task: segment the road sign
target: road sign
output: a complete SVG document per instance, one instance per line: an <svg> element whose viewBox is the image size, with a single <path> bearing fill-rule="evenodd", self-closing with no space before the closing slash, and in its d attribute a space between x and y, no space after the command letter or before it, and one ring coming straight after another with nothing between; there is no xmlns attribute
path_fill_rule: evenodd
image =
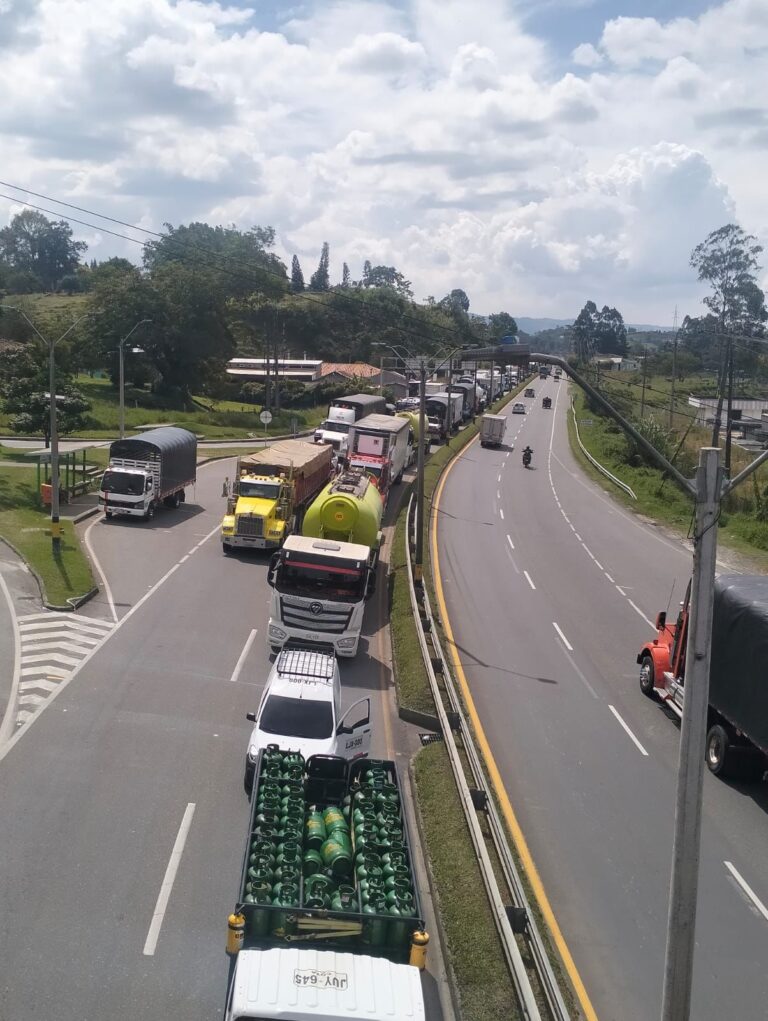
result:
<svg viewBox="0 0 768 1021"><path fill-rule="evenodd" d="M265 426L270 424L273 417L271 411L265 410L260 413L260 420Z"/></svg>

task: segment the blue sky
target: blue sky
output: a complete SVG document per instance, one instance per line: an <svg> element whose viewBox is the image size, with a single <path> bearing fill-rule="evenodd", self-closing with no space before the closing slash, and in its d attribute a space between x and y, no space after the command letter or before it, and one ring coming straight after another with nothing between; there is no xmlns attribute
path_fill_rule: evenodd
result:
<svg viewBox="0 0 768 1021"><path fill-rule="evenodd" d="M464 288L475 311L572 318L588 299L618 307L629 321L670 322L676 305L681 315L699 312L702 292L688 264L691 249L710 231L734 219L761 239L768 237L768 213L759 172L768 143L768 3L762 0L607 2L583 0L336 0L296 4L194 0L4 0L0 22L0 140L4 179L153 230L190 220L276 227L278 254L289 263L295 253L309 276L325 241L330 242L332 278L346 260L356 276L365 260L396 266L411 281L418 298ZM95 258L138 253L138 247L115 240L93 219L94 226L75 228ZM0 224L23 206L0 198Z"/></svg>

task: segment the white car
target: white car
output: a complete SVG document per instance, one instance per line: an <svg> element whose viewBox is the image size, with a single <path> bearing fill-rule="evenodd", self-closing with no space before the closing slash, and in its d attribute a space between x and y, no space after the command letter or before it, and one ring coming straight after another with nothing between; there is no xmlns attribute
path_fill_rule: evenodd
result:
<svg viewBox="0 0 768 1021"><path fill-rule="evenodd" d="M516 403L513 405L512 412L514 414L526 414L526 408L524 404L520 403Z"/></svg>
<svg viewBox="0 0 768 1021"><path fill-rule="evenodd" d="M272 743L284 750L299 751L306 759L315 754L339 755L351 760L368 755L371 741L370 714L370 697L359 699L340 717L341 685L338 664L333 650L326 647L287 644L278 654L266 683L257 712L245 714L254 725L249 741L245 764L245 787L250 794L258 753Z"/></svg>

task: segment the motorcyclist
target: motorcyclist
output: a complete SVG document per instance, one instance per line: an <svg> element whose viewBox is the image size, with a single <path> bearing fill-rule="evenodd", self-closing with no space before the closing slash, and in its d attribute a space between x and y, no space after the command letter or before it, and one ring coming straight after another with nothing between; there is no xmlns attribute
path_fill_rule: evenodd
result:
<svg viewBox="0 0 768 1021"><path fill-rule="evenodd" d="M522 452L523 460L523 464L530 464L532 460L533 451L530 446L526 446Z"/></svg>

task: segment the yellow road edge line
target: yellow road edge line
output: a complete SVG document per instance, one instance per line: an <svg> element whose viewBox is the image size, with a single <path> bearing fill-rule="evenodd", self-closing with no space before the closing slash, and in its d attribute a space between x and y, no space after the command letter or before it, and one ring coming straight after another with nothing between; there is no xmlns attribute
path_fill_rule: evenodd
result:
<svg viewBox="0 0 768 1021"><path fill-rule="evenodd" d="M443 488L452 468L475 441L476 436L447 466L439 482L432 504L432 512L430 522L430 540L432 547L432 565L434 586L444 630L448 639L450 656L478 742L496 794L519 856L543 916L549 929L587 1021L598 1021L596 1013L555 916L529 848L509 798L476 709L463 668L459 659L448 614L442 587L437 539L437 530L439 519L439 506Z"/></svg>
<svg viewBox="0 0 768 1021"><path fill-rule="evenodd" d="M386 598L386 589L384 585L378 585L377 599L379 624L378 637L380 697L383 721L386 752L386 756L390 761L395 759L392 725L389 715L392 707L388 697L389 687L388 683L385 647L385 633L388 622L388 598ZM394 536L395 528L393 524L390 536L390 544L388 548L388 558L390 557ZM394 667L394 651L390 639L390 648L392 652L390 668L393 681ZM386 580L389 576L389 558L385 575ZM379 563L377 571L381 575Z"/></svg>

